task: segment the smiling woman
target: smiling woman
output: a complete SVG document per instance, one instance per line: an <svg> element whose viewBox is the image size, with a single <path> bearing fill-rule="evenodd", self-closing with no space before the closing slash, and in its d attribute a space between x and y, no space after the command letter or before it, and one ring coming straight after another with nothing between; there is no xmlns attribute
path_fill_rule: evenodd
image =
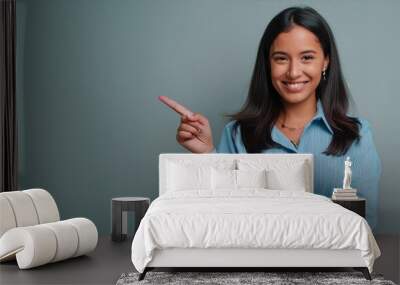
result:
<svg viewBox="0 0 400 285"><path fill-rule="evenodd" d="M241 111L231 116L236 122L235 127L240 126L243 142L248 153L256 153L278 146L272 137L274 127L291 141L298 145L307 125L317 112L317 104L319 100L327 124L332 131L332 137L324 153L328 155L343 155L349 149L353 142L359 140L360 121L347 115L349 100L345 82L342 75L339 58L333 34L326 21L312 8L291 7L284 10L274 17L268 25L261 40L254 69L248 97L246 102Z"/></svg>
<svg viewBox="0 0 400 285"><path fill-rule="evenodd" d="M310 99L315 99L315 91L321 79L321 71L326 71L329 62L329 58L325 56L317 37L312 33L299 25L295 25L288 30L290 31L279 34L271 46L270 56L271 60L271 78L273 86L283 98L285 102L294 104Z"/></svg>
<svg viewBox="0 0 400 285"><path fill-rule="evenodd" d="M272 44L270 52L271 76L272 84L281 97L284 107L277 120L279 122L278 127L297 147L300 137L305 125L311 120L315 113L316 109L316 90L321 80L321 71L325 75L329 61L329 57L325 55L317 37L311 32L305 28L295 24L286 32L280 33L276 38ZM297 110L302 105L306 108L298 118L288 110L294 106Z"/></svg>
<svg viewBox="0 0 400 285"><path fill-rule="evenodd" d="M161 97L160 100L180 114L182 119L177 132L177 141L191 152L204 153L212 151L220 153L313 153L315 166L314 182L314 193L330 197L334 187L341 185L344 159L349 155L354 163L353 185L367 201L366 217L373 229L377 222L378 187L381 171L381 163L375 148L370 128L367 120L348 116L349 96L341 70L339 57L333 34L324 18L316 11L309 7L292 7L284 10L274 17L267 26L261 39L246 102L238 113L228 116L233 120L225 126L219 146L214 149L210 125L207 119L202 114L192 112L169 98Z"/></svg>

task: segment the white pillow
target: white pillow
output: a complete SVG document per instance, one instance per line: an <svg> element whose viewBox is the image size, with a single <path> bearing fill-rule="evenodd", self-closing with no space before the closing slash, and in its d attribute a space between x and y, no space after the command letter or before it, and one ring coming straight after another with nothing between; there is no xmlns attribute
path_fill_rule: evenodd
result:
<svg viewBox="0 0 400 285"><path fill-rule="evenodd" d="M227 189L236 190L236 170L228 169L220 169L212 168L212 189L216 190L221 189Z"/></svg>
<svg viewBox="0 0 400 285"><path fill-rule="evenodd" d="M267 160L255 159L246 159L237 161L239 170L259 170L266 169L266 173L267 189L282 190L305 191L312 188L310 186L311 181L309 181L309 169L308 164L305 160L285 159L271 159Z"/></svg>
<svg viewBox="0 0 400 285"><path fill-rule="evenodd" d="M268 183L267 188L273 190L284 190L301 191L305 192L307 188L307 182L306 177L304 171L304 167L299 167L285 171L269 170L267 172L267 179Z"/></svg>
<svg viewBox="0 0 400 285"><path fill-rule="evenodd" d="M264 169L262 170L236 170L237 178L237 187L240 188L267 188L267 179L266 170Z"/></svg>
<svg viewBox="0 0 400 285"><path fill-rule="evenodd" d="M212 188L215 190L221 189L225 189L237 190L241 188L267 188L267 178L265 170L240 170L218 169L212 168Z"/></svg>
<svg viewBox="0 0 400 285"><path fill-rule="evenodd" d="M211 167L207 166L200 166L190 165L190 166L169 162L168 165L167 189L173 191L180 191L198 189L211 189Z"/></svg>

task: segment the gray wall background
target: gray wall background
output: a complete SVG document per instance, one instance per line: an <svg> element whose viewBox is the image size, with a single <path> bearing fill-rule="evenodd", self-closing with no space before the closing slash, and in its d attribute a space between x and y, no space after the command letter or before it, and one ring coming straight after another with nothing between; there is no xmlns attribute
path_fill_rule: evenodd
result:
<svg viewBox="0 0 400 285"><path fill-rule="evenodd" d="M237 111L245 99L259 41L268 22L282 9L295 4L305 4L316 8L329 22L335 34L345 75L353 95L357 113L370 121L383 167L381 186L380 217L378 232L400 233L400 194L398 189L399 159L397 149L400 144L398 78L400 44L397 13L400 9L400 1L320 1L167 0L131 0L17 0L17 92L20 163L19 169L20 189L42 187L50 191L58 203L62 218L82 216L92 219L102 234L110 233L110 198L120 196L147 196L154 200L158 191L158 154L170 152L187 152L174 141L179 117L159 102L157 96L166 95L207 116L212 124L214 143L218 143L223 126L227 122L223 114Z"/></svg>

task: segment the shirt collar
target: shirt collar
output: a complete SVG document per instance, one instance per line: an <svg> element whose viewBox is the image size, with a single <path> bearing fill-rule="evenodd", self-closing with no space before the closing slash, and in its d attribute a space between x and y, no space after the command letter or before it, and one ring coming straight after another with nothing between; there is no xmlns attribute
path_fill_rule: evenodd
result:
<svg viewBox="0 0 400 285"><path fill-rule="evenodd" d="M279 129L275 126L274 125L271 134L271 136L272 140L293 151L293 152L297 152L296 148ZM317 103L317 111L315 115L312 119L304 128L308 128L314 121L322 121L330 133L333 134L333 132L325 117L322 104L320 100L318 100Z"/></svg>
<svg viewBox="0 0 400 285"><path fill-rule="evenodd" d="M333 133L333 131L328 123L324 114L323 107L321 102L319 98L318 100L317 103L317 111L315 115L311 121L310 123L318 119L322 120L326 127L332 135Z"/></svg>
<svg viewBox="0 0 400 285"><path fill-rule="evenodd" d="M273 141L281 145L294 152L298 152L296 148L284 134L275 126L273 126L273 128L271 132L271 137Z"/></svg>

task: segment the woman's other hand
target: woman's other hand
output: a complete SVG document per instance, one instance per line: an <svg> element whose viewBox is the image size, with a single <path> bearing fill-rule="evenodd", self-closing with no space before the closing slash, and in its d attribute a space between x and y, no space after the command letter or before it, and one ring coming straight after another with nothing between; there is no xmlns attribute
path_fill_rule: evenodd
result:
<svg viewBox="0 0 400 285"><path fill-rule="evenodd" d="M193 153L207 153L211 152L214 148L212 137L212 133L210 125L208 119L204 116L198 113L194 113L182 105L171 99L165 96L158 96L159 100L179 114L181 117L180 123L177 130L176 138L179 144Z"/></svg>

